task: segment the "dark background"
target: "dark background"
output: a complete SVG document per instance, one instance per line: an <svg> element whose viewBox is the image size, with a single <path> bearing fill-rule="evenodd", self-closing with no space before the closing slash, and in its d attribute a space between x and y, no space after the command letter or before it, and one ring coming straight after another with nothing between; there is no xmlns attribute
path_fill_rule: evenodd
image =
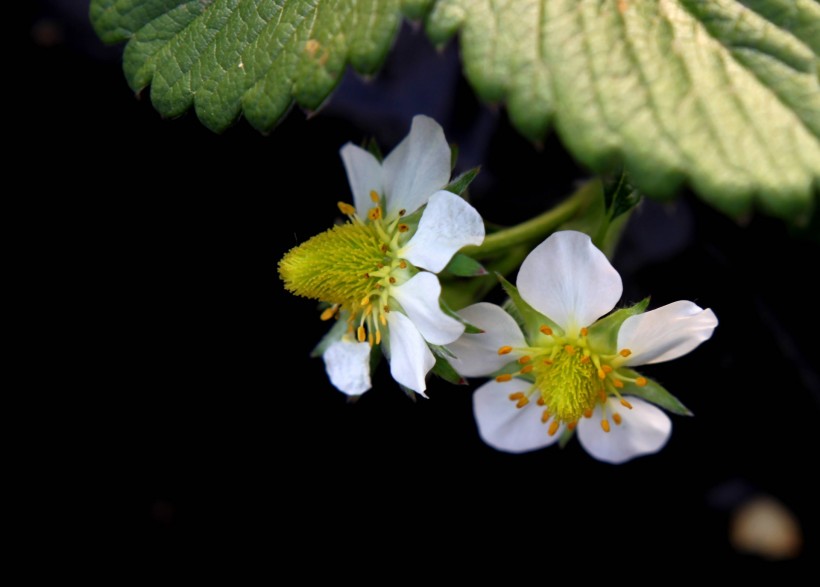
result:
<svg viewBox="0 0 820 587"><path fill-rule="evenodd" d="M683 359L645 369L691 407L695 418L673 417L673 435L663 452L619 466L598 463L576 443L518 456L497 453L479 441L471 414L471 389L430 380L429 400L409 401L381 366L371 391L354 404L329 385L321 361L307 355L325 330L312 303L286 294L276 274L276 261L291 247L328 227L349 190L337 149L374 135L386 153L407 131L412 114L431 114L461 148L457 172L481 164L471 201L490 222L520 222L556 202L588 174L570 159L554 135L533 146L510 126L503 109L480 104L460 74L457 48L434 51L420 31L406 25L381 74L368 84L350 72L324 108L310 117L296 107L268 137L241 121L220 136L206 130L192 114L164 121L151 106L147 91L135 97L122 76L119 47L103 47L87 24L87 2L40 1L27 5L20 105L25 126L11 159L35 164L16 200L22 204L20 250L34 255L24 264L23 294L32 304L32 348L43 358L31 372L30 389L47 420L48 457L40 468L69 533L89 531L124 559L123 574L168 564L204 570L238 549L246 565L271 574L291 563L316 574L331 557L340 578L372 573L374 561L443 560L450 569L533 568L547 579L562 569L580 576L629 576L650 560L668 570L700 567L785 572L816 565L820 389L816 279L818 263L817 224L801 233L762 213L737 221L718 213L685 191L672 203L646 202L633 216L613 262L625 280L624 302L652 295L652 308L683 298L713 309L721 322L712 339ZM735 508L754 495L773 495L798 518L804 543L799 557L776 562L732 548L728 531ZM576 556L592 566L565 566Z"/></svg>

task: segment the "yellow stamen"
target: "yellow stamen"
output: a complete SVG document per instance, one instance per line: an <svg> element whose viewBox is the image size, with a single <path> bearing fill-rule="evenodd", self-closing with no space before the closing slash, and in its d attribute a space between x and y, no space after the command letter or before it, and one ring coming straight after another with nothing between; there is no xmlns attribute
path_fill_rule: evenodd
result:
<svg viewBox="0 0 820 587"><path fill-rule="evenodd" d="M339 201L337 205L340 211L344 214L348 216L352 216L356 214L355 207L347 203Z"/></svg>
<svg viewBox="0 0 820 587"><path fill-rule="evenodd" d="M635 379L635 384L640 387L646 386L648 384L648 380L643 377L639 377Z"/></svg>
<svg viewBox="0 0 820 587"><path fill-rule="evenodd" d="M400 224L399 223L398 228L399 232L403 233L409 231L409 226L406 224L402 224L404 223Z"/></svg>
<svg viewBox="0 0 820 587"><path fill-rule="evenodd" d="M622 398L620 401L621 404L625 407L629 409L632 409L633 407L628 401Z"/></svg>
<svg viewBox="0 0 820 587"><path fill-rule="evenodd" d="M382 217L381 208L377 206L373 208L368 212L368 218L373 221L379 220Z"/></svg>
<svg viewBox="0 0 820 587"><path fill-rule="evenodd" d="M536 403L540 406L544 406L545 404L543 397L539 397Z"/></svg>
<svg viewBox="0 0 820 587"><path fill-rule="evenodd" d="M376 336L375 340L377 345L379 345L381 341L381 334L380 330L377 330L376 332Z"/></svg>
<svg viewBox="0 0 820 587"><path fill-rule="evenodd" d="M613 381L614 388L615 387L619 389L620 389L624 387L624 383L621 380L615 379Z"/></svg>
<svg viewBox="0 0 820 587"><path fill-rule="evenodd" d="M390 284L395 284L396 282L396 278L392 276L389 279Z"/></svg>
<svg viewBox="0 0 820 587"><path fill-rule="evenodd" d="M503 346L498 349L498 355L504 355L508 354L513 350L511 346Z"/></svg>
<svg viewBox="0 0 820 587"><path fill-rule="evenodd" d="M557 420L553 420L549 427L548 432L550 436L554 436L558 429L560 425L558 421Z"/></svg>
<svg viewBox="0 0 820 587"><path fill-rule="evenodd" d="M548 326L544 325L540 327L540 331L544 334L550 337L553 333L552 329Z"/></svg>
<svg viewBox="0 0 820 587"><path fill-rule="evenodd" d="M593 412L592 409L589 408L584 411L584 417L588 419L592 417Z"/></svg>
<svg viewBox="0 0 820 587"><path fill-rule="evenodd" d="M622 357L629 357L632 353L633 352L629 349L625 349L627 348L620 350L619 353Z"/></svg>
<svg viewBox="0 0 820 587"><path fill-rule="evenodd" d="M609 420L603 419L601 422L601 426L604 431L608 433L609 431L610 433L610 425L608 421Z"/></svg>
<svg viewBox="0 0 820 587"><path fill-rule="evenodd" d="M545 359L541 362L546 365L551 365L555 362L549 359Z"/></svg>
<svg viewBox="0 0 820 587"><path fill-rule="evenodd" d="M511 380L513 375L509 374L502 374L500 375L499 375L495 378L497 382L506 382Z"/></svg>
<svg viewBox="0 0 820 587"><path fill-rule="evenodd" d="M366 332L364 326L359 326L357 330L357 336L358 342L365 342L366 338Z"/></svg>
<svg viewBox="0 0 820 587"><path fill-rule="evenodd" d="M400 209L398 213L399 216L402 217L406 214L406 209Z"/></svg>
<svg viewBox="0 0 820 587"><path fill-rule="evenodd" d="M541 421L542 423L546 423L550 419L551 415L548 409L545 409L542 413L541 417Z"/></svg>
<svg viewBox="0 0 820 587"><path fill-rule="evenodd" d="M613 413L612 417L616 425L620 425L622 422L622 417L617 413Z"/></svg>
<svg viewBox="0 0 820 587"><path fill-rule="evenodd" d="M590 361L590 357L589 355L585 355L580 359L580 363L584 364L589 362Z"/></svg>
<svg viewBox="0 0 820 587"><path fill-rule="evenodd" d="M387 326L387 320L385 315L380 313L379 320L382 325L383 326Z"/></svg>
<svg viewBox="0 0 820 587"><path fill-rule="evenodd" d="M509 394L508 398L512 401L516 401L526 396L523 392L515 392L510 394Z"/></svg>
<svg viewBox="0 0 820 587"><path fill-rule="evenodd" d="M518 359L518 362L523 365L528 363L531 361L531 357L529 356L523 356Z"/></svg>
<svg viewBox="0 0 820 587"><path fill-rule="evenodd" d="M584 337L588 336L589 332L588 328L586 327L582 327L580 330L580 335Z"/></svg>
<svg viewBox="0 0 820 587"><path fill-rule="evenodd" d="M607 395L603 389L602 389L598 391L598 396L601 403L606 403L607 399Z"/></svg>
<svg viewBox="0 0 820 587"><path fill-rule="evenodd" d="M567 354L572 355L576 352L576 349L571 345L565 345L564 349Z"/></svg>
<svg viewBox="0 0 820 587"><path fill-rule="evenodd" d="M529 399L527 397L523 397L518 400L516 407L520 409L529 403Z"/></svg>
<svg viewBox="0 0 820 587"><path fill-rule="evenodd" d="M368 342L370 347L372 348L374 344L374 338L373 333L374 332L370 331L368 333Z"/></svg>
<svg viewBox="0 0 820 587"><path fill-rule="evenodd" d="M597 371L598 378L602 380L606 378L606 373L602 368Z"/></svg>
<svg viewBox="0 0 820 587"><path fill-rule="evenodd" d="M520 372L521 374L525 374L530 372L533 370L534 366L532 365L527 365L521 369Z"/></svg>
<svg viewBox="0 0 820 587"><path fill-rule="evenodd" d="M321 313L320 318L322 321L326 321L334 317L339 307L335 305L326 309Z"/></svg>
<svg viewBox="0 0 820 587"><path fill-rule="evenodd" d="M577 422L571 422L567 424L567 428L570 430L574 430L577 425Z"/></svg>
<svg viewBox="0 0 820 587"><path fill-rule="evenodd" d="M606 364L602 366L602 370L607 374L611 373L613 370L613 369L610 365L606 365Z"/></svg>
<svg viewBox="0 0 820 587"><path fill-rule="evenodd" d="M399 266L401 269L405 269L407 268L407 264L405 260L401 260L399 264Z"/></svg>
<svg viewBox="0 0 820 587"><path fill-rule="evenodd" d="M380 199L379 195L375 190L371 190L369 195L370 195L371 200L375 203L379 203Z"/></svg>
<svg viewBox="0 0 820 587"><path fill-rule="evenodd" d="M362 306L366 306L370 304L370 295L368 294L360 301L360 305Z"/></svg>

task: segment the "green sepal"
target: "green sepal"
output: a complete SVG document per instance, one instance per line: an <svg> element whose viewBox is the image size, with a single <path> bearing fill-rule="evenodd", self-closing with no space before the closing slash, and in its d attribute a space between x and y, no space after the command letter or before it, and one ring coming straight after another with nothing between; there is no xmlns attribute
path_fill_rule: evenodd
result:
<svg viewBox="0 0 820 587"><path fill-rule="evenodd" d="M617 352L617 337L621 326L626 319L632 316L643 313L646 309L650 301L650 297L647 297L632 306L614 311L605 317L597 321L589 327L588 340L591 349L603 354L611 354Z"/></svg>
<svg viewBox="0 0 820 587"><path fill-rule="evenodd" d="M319 342L310 353L310 358L316 358L322 356L327 349L331 344L340 340L346 331L348 325L346 320L338 319L326 334L321 338Z"/></svg>
<svg viewBox="0 0 820 587"><path fill-rule="evenodd" d="M562 450L566 446L573 437L575 433L575 429L571 430L565 427L559 439L559 446Z"/></svg>
<svg viewBox="0 0 820 587"><path fill-rule="evenodd" d="M651 379L647 378L647 385L640 387L631 382L626 382L625 386L619 391L624 395L631 395L642 399L661 407L674 414L685 416L693 416L693 413L679 400L658 383ZM631 378L636 378L642 375L632 369L620 368L619 372Z"/></svg>
<svg viewBox="0 0 820 587"><path fill-rule="evenodd" d="M461 253L456 253L445 268L444 271L456 276L463 277L477 277L487 275L488 272L483 265L473 258Z"/></svg>
<svg viewBox="0 0 820 587"><path fill-rule="evenodd" d="M411 401L416 402L417 400L417 392L400 384L399 385L399 386L406 395Z"/></svg>
<svg viewBox="0 0 820 587"><path fill-rule="evenodd" d="M432 369L432 372L439 377L452 384L457 385L467 385L467 380L458 373L452 366L443 353L439 354L439 350L444 347L430 347L433 352L435 357L435 363Z"/></svg>
<svg viewBox="0 0 820 587"><path fill-rule="evenodd" d="M454 144L450 145L451 153L451 158L450 165L451 173L453 169L454 170L457 162L459 151L459 147Z"/></svg>
<svg viewBox="0 0 820 587"><path fill-rule="evenodd" d="M608 218L610 222L625 213L629 211L640 203L641 199L641 194L631 185L625 173L621 171L612 180L604 182L603 189L604 200Z"/></svg>
<svg viewBox="0 0 820 587"><path fill-rule="evenodd" d="M384 157L378 143L374 137L370 137L362 147L371 154L382 164Z"/></svg>
<svg viewBox="0 0 820 587"><path fill-rule="evenodd" d="M496 274L504 290L509 297L515 310L515 314L510 312L523 328L525 336L531 344L536 344L539 339L545 336L540 330L541 326L546 325L553 329L554 333L564 332L557 324L533 308L523 299L515 286L507 280L500 274Z"/></svg>
<svg viewBox="0 0 820 587"><path fill-rule="evenodd" d="M440 297L439 304L442 311L449 316L457 320L465 326L465 334L481 334L485 332L484 330L466 321L458 314L452 310L442 297Z"/></svg>
<svg viewBox="0 0 820 587"><path fill-rule="evenodd" d="M457 195L462 195L466 190L470 184L477 176L480 171L480 165L462 173L454 179L446 186L443 189Z"/></svg>

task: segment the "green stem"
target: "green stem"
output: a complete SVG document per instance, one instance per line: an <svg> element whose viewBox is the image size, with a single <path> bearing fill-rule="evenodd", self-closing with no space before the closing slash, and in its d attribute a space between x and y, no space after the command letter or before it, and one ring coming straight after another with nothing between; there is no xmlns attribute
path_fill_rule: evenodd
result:
<svg viewBox="0 0 820 587"><path fill-rule="evenodd" d="M591 200L592 196L600 189L600 182L590 180L564 201L553 208L533 218L515 226L503 229L488 235L481 245L464 247L460 252L475 258L483 258L508 249L543 237L551 232L570 219Z"/></svg>

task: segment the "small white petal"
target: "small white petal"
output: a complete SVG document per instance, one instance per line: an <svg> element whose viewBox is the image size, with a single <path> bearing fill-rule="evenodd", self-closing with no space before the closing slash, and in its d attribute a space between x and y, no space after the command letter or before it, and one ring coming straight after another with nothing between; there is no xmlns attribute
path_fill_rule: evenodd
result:
<svg viewBox="0 0 820 587"><path fill-rule="evenodd" d="M595 247L588 235L575 231L560 231L550 236L530 253L520 267L517 279L517 286L522 297L532 306L571 334L583 327L588 326L615 306L622 294L622 282L620 276L600 250Z"/></svg>
<svg viewBox="0 0 820 587"><path fill-rule="evenodd" d="M467 245L479 245L483 242L485 234L484 224L481 217L474 207L455 194L443 190L433 193L421 217L417 231L403 249L402 256L415 265L436 273L441 272L458 250Z"/></svg>
<svg viewBox="0 0 820 587"><path fill-rule="evenodd" d="M381 196L384 191L382 165L371 153L351 143L347 143L340 151L341 155L353 196L353 201L359 218L366 218L369 210L375 205L370 196L370 191L375 191Z"/></svg>
<svg viewBox="0 0 820 587"><path fill-rule="evenodd" d="M426 388L425 376L432 368L435 362L435 358L417 329L407 317L399 312L389 312L388 317L390 355L389 359L392 376L398 383L423 395Z"/></svg>
<svg viewBox="0 0 820 587"><path fill-rule="evenodd" d="M388 218L395 216L401 208L410 214L426 203L432 194L447 185L451 170L450 164L451 152L441 127L430 117L418 115L413 118L409 135L403 139L385 159L383 164L385 189L388 197L386 205Z"/></svg>
<svg viewBox="0 0 820 587"><path fill-rule="evenodd" d="M442 345L455 341L464 331L465 327L461 322L442 311L439 300L441 292L441 286L436 276L428 272L420 272L403 284L397 287L391 288L391 296L400 303L404 311L426 341L438 345Z"/></svg>
<svg viewBox="0 0 820 587"><path fill-rule="evenodd" d="M471 334L465 333L456 341L447 345L447 349L456 357L448 360L453 368L460 374L467 377L489 375L510 362L518 359L524 353L513 351L506 355L499 355L498 351L502 346L521 347L526 346L526 341L516 321L500 307L491 303L482 302L463 308L458 313L465 321L483 330L484 333Z"/></svg>
<svg viewBox="0 0 820 587"><path fill-rule="evenodd" d="M369 343L363 343L341 340L330 345L323 355L327 373L332 384L338 389L348 395L360 395L371 388L370 365L369 361L371 349Z"/></svg>
<svg viewBox="0 0 820 587"><path fill-rule="evenodd" d="M648 312L629 317L622 324L618 334L618 349L629 349L632 354L627 358L626 365L644 365L671 360L687 354L703 342L709 339L718 323L716 316L711 309L704 310L690 301L677 301Z"/></svg>
<svg viewBox="0 0 820 587"><path fill-rule="evenodd" d="M665 413L655 406L638 398L629 396L629 403L634 407L630 410L622 406L617 399L609 398L607 408L607 416L610 426L610 432L605 432L600 424L604 416L600 403L595 409L591 418L581 418L577 427L579 442L588 453L598 460L614 464L619 464L640 456L655 453L665 445L671 433L671 421ZM611 417L613 412L620 414L622 421L619 426Z"/></svg>
<svg viewBox="0 0 820 587"><path fill-rule="evenodd" d="M521 408L516 408L516 402L509 399L511 393L527 390L530 384L514 379L508 382L489 381L475 391L473 397L474 414L481 438L489 445L498 450L513 453L522 453L542 448L557 442L564 427L559 429L555 435L548 435L548 424L541 423L541 415L544 410L533 401Z"/></svg>

